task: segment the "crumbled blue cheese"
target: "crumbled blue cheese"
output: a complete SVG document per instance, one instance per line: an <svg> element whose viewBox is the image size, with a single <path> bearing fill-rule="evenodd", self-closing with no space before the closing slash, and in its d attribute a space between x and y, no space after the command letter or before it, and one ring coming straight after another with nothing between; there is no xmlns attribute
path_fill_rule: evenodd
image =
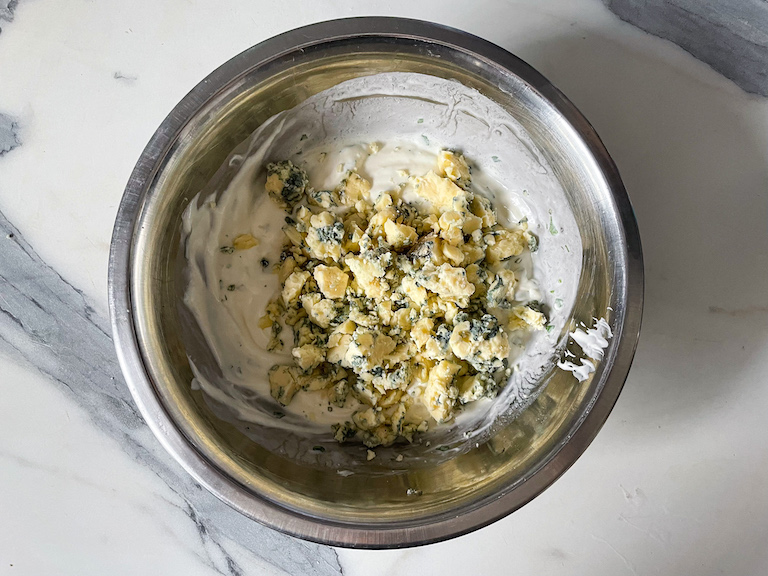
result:
<svg viewBox="0 0 768 576"><path fill-rule="evenodd" d="M336 316L336 305L334 301L329 299L323 298L322 294L316 293L302 295L301 300L302 306L313 323L322 328L328 328Z"/></svg>
<svg viewBox="0 0 768 576"><path fill-rule="evenodd" d="M469 185L471 180L471 171L466 161L463 156L453 151L444 150L438 153L438 167L440 171L440 175L448 178L466 190Z"/></svg>
<svg viewBox="0 0 768 576"><path fill-rule="evenodd" d="M458 396L458 389L455 384L455 376L462 369L459 364L445 360L440 362L430 370L427 384L424 393L424 401L431 416L438 422L450 420L454 410Z"/></svg>
<svg viewBox="0 0 768 576"><path fill-rule="evenodd" d="M458 384L459 392L459 401L463 404L469 403L485 397L492 398L496 396L499 387L497 382L487 373L480 373L466 377Z"/></svg>
<svg viewBox="0 0 768 576"><path fill-rule="evenodd" d="M500 326L496 317L490 314L485 314L479 319L474 319L458 323L454 328L450 340L450 347L456 357L466 361L480 372L492 372L504 367L503 362L509 355L509 338Z"/></svg>
<svg viewBox="0 0 768 576"><path fill-rule="evenodd" d="M516 280L513 270L500 270L493 278L487 290L487 302L489 307L509 307L514 299Z"/></svg>
<svg viewBox="0 0 768 576"><path fill-rule="evenodd" d="M516 306L512 309L509 324L510 329L515 330L523 330L531 328L538 330L544 329L547 322L547 318L541 310L536 302L523 306Z"/></svg>
<svg viewBox="0 0 768 576"><path fill-rule="evenodd" d="M515 300L517 279L509 261L537 245L524 220L511 229L500 226L490 200L472 192L471 169L461 154L445 150L438 155L435 170L409 180L411 188L422 201L416 206L403 202L398 189L370 198L371 183L354 171L345 173L336 189L315 191L302 171L288 162L269 165L267 190L276 202L290 212L283 228L287 239L277 272L282 285L281 294L270 303L259 325L272 331L276 346L283 321L293 329L292 364L272 367L269 378L273 398L284 406L301 390L323 391L330 405L344 407L353 397L360 405L349 421L334 424L334 437L340 442L357 439L369 447L392 444L399 439L412 442L415 434L428 431L431 422L449 422L462 405L497 395L500 381L508 374L509 335L512 331L543 329L547 319L538 303ZM425 407L430 418L421 416Z"/></svg>
<svg viewBox="0 0 768 576"><path fill-rule="evenodd" d="M491 263L497 263L519 255L528 247L528 242L525 230L512 230L500 229L487 234L484 239L487 246L486 257Z"/></svg>
<svg viewBox="0 0 768 576"><path fill-rule="evenodd" d="M415 190L418 195L429 202L434 210L439 213L443 212L452 208L454 204L454 198L458 199L467 198L467 192L461 188L448 178L441 177L431 171L423 177L415 179Z"/></svg>
<svg viewBox="0 0 768 576"><path fill-rule="evenodd" d="M349 276L339 268L335 266L326 266L321 264L316 266L313 272L313 276L320 290L326 298L337 299L344 297L349 280Z"/></svg>
<svg viewBox="0 0 768 576"><path fill-rule="evenodd" d="M306 282L310 277L309 272L303 271L295 271L290 274L284 282L282 292L282 297L284 305L289 305L297 299L300 294L303 287Z"/></svg>
<svg viewBox="0 0 768 576"><path fill-rule="evenodd" d="M320 260L331 259L338 261L341 255L341 243L344 236L344 227L342 222L336 221L333 215L329 211L310 217L311 226L305 239L310 251L310 256Z"/></svg>
<svg viewBox="0 0 768 576"><path fill-rule="evenodd" d="M440 267L426 266L423 272L417 275L416 279L417 283L446 301L459 303L463 303L461 307L466 307L469 298L474 293L475 289L474 285L467 279L466 270L460 267L454 267L449 264L442 264Z"/></svg>
<svg viewBox="0 0 768 576"><path fill-rule="evenodd" d="M273 398L279 403L284 406L288 405L291 401L294 395L299 391L300 387L297 378L296 368L291 366L274 366L269 373L270 390Z"/></svg>
<svg viewBox="0 0 768 576"><path fill-rule="evenodd" d="M318 366L325 360L326 354L326 350L316 345L306 344L292 349L292 357L296 360L296 364L304 371L309 371Z"/></svg>
<svg viewBox="0 0 768 576"><path fill-rule="evenodd" d="M294 165L291 161L284 161L280 162L267 164L267 177L265 188L272 199L280 206L284 208L291 208L302 199L308 184L308 179L306 173L302 170Z"/></svg>

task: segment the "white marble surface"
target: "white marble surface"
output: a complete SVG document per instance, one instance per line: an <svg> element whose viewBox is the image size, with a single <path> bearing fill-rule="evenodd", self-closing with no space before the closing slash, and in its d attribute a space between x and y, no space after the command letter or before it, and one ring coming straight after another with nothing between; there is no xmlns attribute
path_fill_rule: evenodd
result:
<svg viewBox="0 0 768 576"><path fill-rule="evenodd" d="M679 48L616 19L599 0L440 2L350 2L142 0L123 2L20 0L12 12L0 1L0 226L0 395L0 575L207 574L337 574L369 576L411 574L699 574L755 575L768 573L768 459L766 423L768 401L768 101L745 92ZM382 552L335 550L291 539L248 523L196 487L164 453L135 415L110 353L106 327L106 263L114 214L129 172L155 127L178 100L206 74L234 54L278 32L321 19L365 14L406 16L434 20L484 36L526 59L564 91L595 125L620 168L637 212L645 249L647 294L643 331L635 363L618 404L596 441L564 477L525 508L489 527L453 541L410 550Z"/></svg>

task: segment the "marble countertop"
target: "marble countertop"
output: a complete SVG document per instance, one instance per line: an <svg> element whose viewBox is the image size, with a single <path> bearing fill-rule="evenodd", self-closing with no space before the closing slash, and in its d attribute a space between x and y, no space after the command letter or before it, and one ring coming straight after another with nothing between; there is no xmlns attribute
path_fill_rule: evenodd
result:
<svg viewBox="0 0 768 576"><path fill-rule="evenodd" d="M695 3L690 1L574 0L375 2L136 0L129 2L0 0L0 487L0 575L257 574L390 576L420 574L756 575L768 573L768 454L766 436L768 353L768 102L765 95L766 3L761 1ZM334 549L289 538L247 520L201 489L167 456L141 420L123 383L111 343L106 302L106 271L111 228L124 185L148 138L174 104L204 76L233 55L274 34L318 20L366 14L404 16L438 21L486 37L530 62L571 98L597 129L617 163L635 207L643 239L647 280L644 324L635 362L616 408L591 447L563 477L526 507L487 528L448 542L407 550L374 552Z"/></svg>

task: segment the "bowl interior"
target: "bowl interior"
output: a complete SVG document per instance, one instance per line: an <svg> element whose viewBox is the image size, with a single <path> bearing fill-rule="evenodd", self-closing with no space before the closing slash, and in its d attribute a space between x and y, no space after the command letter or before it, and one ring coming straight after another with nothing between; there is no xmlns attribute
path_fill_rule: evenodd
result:
<svg viewBox="0 0 768 576"><path fill-rule="evenodd" d="M622 334L626 295L626 252L623 231L609 184L578 131L536 87L491 62L454 47L410 40L372 38L334 41L285 53L240 74L198 109L162 156L160 166L141 204L135 232L130 271L132 310L140 349L154 389L168 415L202 457L258 500L294 513L337 525L377 527L420 526L463 510L476 509L521 485L561 450L598 397ZM580 384L570 373L557 370L548 373L541 391L523 411L501 419L489 440L469 447L461 454L435 455L434 447L423 447L424 454L399 462L380 456L352 475L340 474L334 463L333 450L365 452L360 446L340 445L310 461L278 455L258 443L258 433L249 434L214 415L205 399L190 387L192 375L181 333L178 300L184 289L180 275L179 247L181 215L190 200L208 183L229 153L266 119L343 80L388 71L417 72L456 80L476 89L504 107L523 125L562 183L579 227L583 245L583 263L577 301L562 337L579 322L590 326L594 317L608 319L615 336L604 360L590 379Z"/></svg>

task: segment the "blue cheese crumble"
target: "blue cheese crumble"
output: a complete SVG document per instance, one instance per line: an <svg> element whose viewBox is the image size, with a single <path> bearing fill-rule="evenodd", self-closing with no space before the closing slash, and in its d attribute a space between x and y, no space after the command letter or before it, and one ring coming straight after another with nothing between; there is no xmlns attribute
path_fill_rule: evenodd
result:
<svg viewBox="0 0 768 576"><path fill-rule="evenodd" d="M543 330L548 320L538 303L515 300L516 277L510 262L527 251L535 251L539 243L524 221L508 228L499 224L491 201L473 192L470 167L461 154L446 149L439 153L433 170L408 182L420 202L404 202L401 187L370 198L371 183L355 171L347 172L334 190L313 190L305 171L288 161L268 164L266 188L271 198L287 212L283 229L286 239L277 271L282 287L270 302L259 326L272 331L271 341L279 342L282 322L293 328L292 364L274 366L269 373L271 396L284 407L305 390L324 391L331 405L344 407L353 397L359 405L350 420L333 425L334 437L340 442L356 439L371 448L403 440L409 442L432 425L451 421L464 404L495 397L509 368L510 334L516 331Z"/></svg>

